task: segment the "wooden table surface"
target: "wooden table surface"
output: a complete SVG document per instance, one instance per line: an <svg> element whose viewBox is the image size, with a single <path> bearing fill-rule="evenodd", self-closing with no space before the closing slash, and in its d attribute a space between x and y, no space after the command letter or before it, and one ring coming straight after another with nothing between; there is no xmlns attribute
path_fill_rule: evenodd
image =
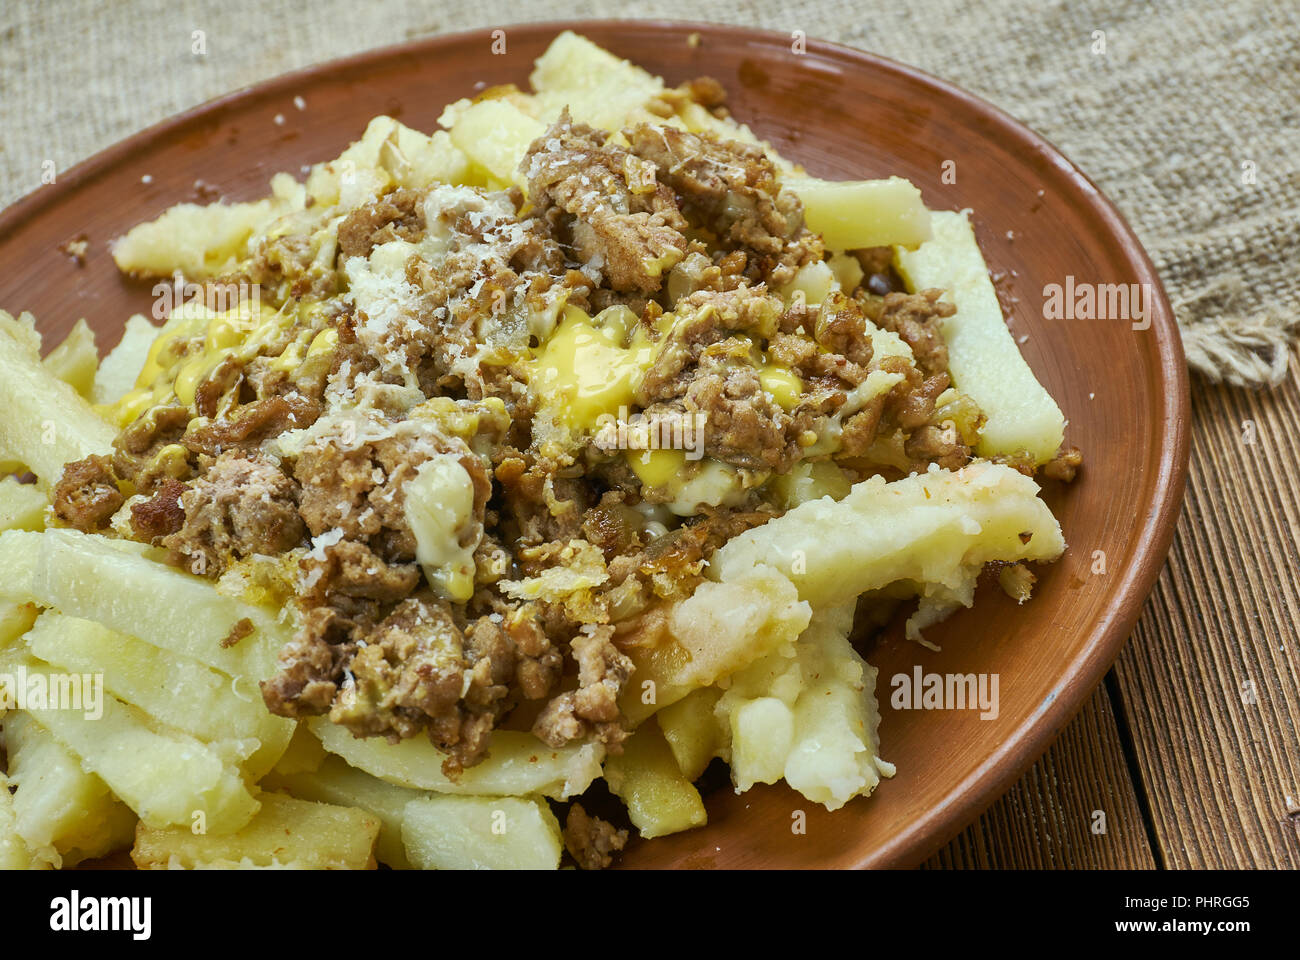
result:
<svg viewBox="0 0 1300 960"><path fill-rule="evenodd" d="M1275 390L1257 393L1216 386L1193 377L1191 457L1186 499L1170 556L1136 630L1103 683L1049 751L977 821L924 865L928 868L1300 868L1300 587L1296 582L1300 564L1300 379L1294 355L1289 380Z"/></svg>

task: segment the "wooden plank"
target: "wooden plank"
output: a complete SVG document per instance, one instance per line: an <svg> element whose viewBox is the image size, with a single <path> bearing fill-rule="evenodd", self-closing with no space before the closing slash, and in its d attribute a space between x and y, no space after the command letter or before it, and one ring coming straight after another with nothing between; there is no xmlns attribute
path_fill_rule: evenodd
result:
<svg viewBox="0 0 1300 960"><path fill-rule="evenodd" d="M1104 683L1044 756L974 824L922 866L927 869L976 868L1154 868L1156 863L1122 746L1122 739ZM1095 812L1103 812L1105 833L1093 833L1093 823L1101 823Z"/></svg>
<svg viewBox="0 0 1300 960"><path fill-rule="evenodd" d="M1159 853L1171 868L1300 867L1300 588L1295 581L1300 562L1300 393L1294 358L1290 381L1272 393L1251 393L1197 383L1193 389L1194 426L1187 502L1170 559L1134 636L1116 665L1117 687L1130 727L1138 769L1150 803Z"/></svg>

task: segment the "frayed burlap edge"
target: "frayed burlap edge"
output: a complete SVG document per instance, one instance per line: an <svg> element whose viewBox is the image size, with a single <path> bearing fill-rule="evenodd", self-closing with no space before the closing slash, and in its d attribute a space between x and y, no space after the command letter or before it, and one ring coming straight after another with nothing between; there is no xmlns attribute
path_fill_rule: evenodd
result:
<svg viewBox="0 0 1300 960"><path fill-rule="evenodd" d="M1288 316L1274 309L1248 316L1234 308L1241 297L1244 285L1238 277L1224 277L1175 299L1172 305L1180 328L1187 361L1190 367L1211 381L1252 388L1276 387L1286 378L1293 341L1300 330L1300 317Z"/></svg>

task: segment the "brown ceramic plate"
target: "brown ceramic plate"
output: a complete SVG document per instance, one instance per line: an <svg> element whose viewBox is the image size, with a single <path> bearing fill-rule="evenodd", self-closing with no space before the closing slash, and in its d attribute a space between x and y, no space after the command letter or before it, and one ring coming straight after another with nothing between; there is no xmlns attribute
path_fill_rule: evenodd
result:
<svg viewBox="0 0 1300 960"><path fill-rule="evenodd" d="M1051 145L982 100L912 69L842 46L810 41L804 54L792 53L790 36L722 26L628 21L527 25L507 29L508 54L493 55L488 31L429 39L303 71L218 100L143 132L66 173L0 215L0 307L35 312L51 344L84 315L106 348L114 344L129 313L150 310L150 290L119 278L105 245L130 226L196 194L196 180L235 200L260 196L271 174L337 155L379 113L429 131L444 104L498 82L526 83L531 64L560 29L573 29L675 83L707 73L726 85L734 114L814 174L844 179L901 175L918 184L932 209L973 208L981 244L1006 300L1010 324L1028 361L1067 414L1067 440L1085 450L1086 467L1075 485L1047 493L1071 546L1062 561L1042 571L1033 600L1019 608L994 588L982 587L975 607L929 633L943 650L934 654L889 634L868 653L880 672L883 754L900 768L868 801L860 799L832 814L783 787L759 787L737 797L727 786L709 791L707 828L630 846L623 863L635 867L826 867L911 865L923 859L971 821L1041 754L1098 683L1134 626L1168 550L1181 501L1187 460L1188 383L1177 328L1150 261L1122 217L1093 184ZM998 674L1001 711L996 719L981 721L973 711L893 710L889 678L919 666L926 672ZM1153 292L1150 329L1134 330L1127 320L1045 320L1043 288L1074 282L1148 284ZM59 251L60 244L84 235L91 251L81 267ZM806 834L792 831L792 811L807 811Z"/></svg>

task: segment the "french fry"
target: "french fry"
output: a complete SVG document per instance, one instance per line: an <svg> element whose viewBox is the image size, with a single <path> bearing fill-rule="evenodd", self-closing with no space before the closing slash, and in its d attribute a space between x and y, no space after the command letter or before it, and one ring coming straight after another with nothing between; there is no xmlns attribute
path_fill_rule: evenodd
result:
<svg viewBox="0 0 1300 960"><path fill-rule="evenodd" d="M243 766L251 779L257 780L271 768L285 751L295 728L294 721L269 714L256 688L246 683L242 693L236 681L185 655L163 650L95 623L46 611L27 635L28 645L36 657L70 672L88 674L102 672L107 692L145 712L153 721L183 732L205 743L253 739L260 745Z"/></svg>
<svg viewBox="0 0 1300 960"><path fill-rule="evenodd" d="M558 117L563 107L568 107L574 120L613 132L621 130L625 125L645 119L663 122L661 117L648 115L646 106L664 92L664 82L635 64L617 57L584 37L565 30L556 37L538 60L530 76L530 81L547 124Z"/></svg>
<svg viewBox="0 0 1300 960"><path fill-rule="evenodd" d="M521 111L512 103L502 100L484 100L470 106L460 113L450 131L451 141L474 163L499 182L525 187L527 182L518 169L521 161L531 142L544 132L544 125Z"/></svg>
<svg viewBox="0 0 1300 960"><path fill-rule="evenodd" d="M26 605L35 607L34 588L39 559L34 552L21 553L15 547L30 545L33 549L37 541L29 540L28 537L39 537L39 533L27 531L11 530L0 534L1 539L8 536L7 540L0 539L0 598L4 603L14 606Z"/></svg>
<svg viewBox="0 0 1300 960"><path fill-rule="evenodd" d="M285 640L285 631L267 612L218 593L209 582L149 559L138 552L140 545L65 529L52 529L39 533L8 531L0 535L0 598L18 602L35 602L74 617L91 620L159 647L194 659L231 676L257 682L275 673L277 653ZM255 630L232 646L222 646L234 626L246 618Z"/></svg>
<svg viewBox="0 0 1300 960"><path fill-rule="evenodd" d="M811 231L822 234L826 248L836 251L885 246L916 247L931 238L931 214L922 201L920 191L909 181L900 177L861 181L829 181L811 177L792 175L785 178L784 185L797 195L803 204L805 221Z"/></svg>
<svg viewBox="0 0 1300 960"><path fill-rule="evenodd" d="M747 790L755 783L774 783L781 778L809 799L835 811L852 797L870 795L882 777L893 776L894 766L879 758L878 711L874 694L876 671L862 661L846 638L854 617L852 604L818 613L796 644L793 658L780 650L733 676L731 685L719 700L715 712L729 730L729 743L724 753L731 766L733 782L739 792Z"/></svg>
<svg viewBox="0 0 1300 960"><path fill-rule="evenodd" d="M768 523L738 536L717 551L710 568L724 584L761 565L780 570L796 585L800 597L818 609L847 603L863 593L900 581L961 586L971 568L992 561L1052 560L1065 549L1058 522L1038 496L1035 481L1004 465L978 461L956 472L937 470L889 483L878 477L857 483L839 503L828 498L805 503Z"/></svg>
<svg viewBox="0 0 1300 960"><path fill-rule="evenodd" d="M38 606L28 603L0 602L0 651L4 651L14 646L30 629L39 613ZM4 714L0 709L0 717Z"/></svg>
<svg viewBox="0 0 1300 960"><path fill-rule="evenodd" d="M469 178L469 159L453 142L444 130L428 135L408 127L391 117L379 116L371 120L361 138L349 146L338 158L315 166L307 180L307 190L316 202L327 207L338 205L347 209L374 193L393 187L423 188L435 183L462 184Z"/></svg>
<svg viewBox="0 0 1300 960"><path fill-rule="evenodd" d="M1028 451L1039 464L1051 460L1062 443L1064 418L1057 404L1038 381L1019 350L1005 322L983 255L976 241L966 212L946 212L932 214L933 238L915 250L896 249L896 265L911 290L942 289L957 309L954 315L939 321L948 350L949 370L956 388L974 399L987 418L980 435L978 451L984 457Z"/></svg>
<svg viewBox="0 0 1300 960"><path fill-rule="evenodd" d="M718 755L725 743L724 731L714 715L714 709L723 691L715 687L706 687L695 690L677 702L666 707L656 714L656 720L685 780L693 782L701 776L712 759Z"/></svg>
<svg viewBox="0 0 1300 960"><path fill-rule="evenodd" d="M36 318L29 312L21 312L17 318L0 309L0 332L7 335L14 340L18 349L30 359L39 360L43 346L43 339L36 327Z"/></svg>
<svg viewBox="0 0 1300 960"><path fill-rule="evenodd" d="M636 668L619 704L630 723L636 725L656 711L680 700L693 690L710 685L777 648L794 640L807 624L812 612L807 604L800 601L788 578L772 567L755 565L723 583L702 583L692 596L675 605L666 618L649 618L644 636L628 635L619 644Z"/></svg>
<svg viewBox="0 0 1300 960"><path fill-rule="evenodd" d="M445 756L424 737L413 737L392 745L381 738L355 738L347 729L320 717L306 721L328 751L339 755L355 767L391 783L410 788L448 794L492 796L535 794L562 799L582 793L600 774L603 747L596 743L572 744L556 749L548 747L530 733L501 730L494 731L487 760L465 769L455 781L446 777L440 769Z"/></svg>
<svg viewBox="0 0 1300 960"><path fill-rule="evenodd" d="M315 771L289 774L274 771L262 781L262 786L285 793L301 799L361 809L373 814L381 821L374 853L380 862L394 869L411 869L402 837L402 827L406 804L429 795L424 792L388 783L351 766L341 758L333 755L326 757Z"/></svg>
<svg viewBox="0 0 1300 960"><path fill-rule="evenodd" d="M45 511L49 504L48 498L36 485L20 483L16 477L10 476L0 479L0 531L12 529L34 531L43 530L45 523Z"/></svg>
<svg viewBox="0 0 1300 960"><path fill-rule="evenodd" d="M604 771L610 790L625 803L630 818L642 837L647 839L679 832L703 825L707 822L707 815L699 792L683 773L654 718L640 726L625 743L623 754L607 758Z"/></svg>
<svg viewBox="0 0 1300 960"><path fill-rule="evenodd" d="M109 454L116 430L98 416L88 402L71 386L50 373L31 350L31 339L22 323L0 310L0 409L5 413L0 419L0 458L21 462L35 473L42 488L49 488L59 479L66 463L94 454Z"/></svg>
<svg viewBox="0 0 1300 960"><path fill-rule="evenodd" d="M779 171L789 173L794 171L795 166L776 152L769 142L760 140L752 131L748 125L737 121L732 117L718 117L700 104L693 101L686 101L677 106L675 117L662 121L666 124L676 122L692 133L711 133L720 138L761 147Z"/></svg>
<svg viewBox="0 0 1300 960"><path fill-rule="evenodd" d="M84 860L101 857L131 844L137 819L129 808L115 799L101 778L85 771L78 760L26 712L13 712L6 716L3 724L11 784L17 788L13 798L15 828L30 851L56 868L72 866Z"/></svg>
<svg viewBox="0 0 1300 960"><path fill-rule="evenodd" d="M128 275L169 279L178 272L192 282L211 279L233 271L250 253L250 240L267 229L279 217L304 207L306 191L289 174L278 174L271 180L271 195L256 201L240 203L215 202L205 205L181 203L170 208L154 220L139 224L111 243L112 256L120 271Z"/></svg>
<svg viewBox="0 0 1300 960"><path fill-rule="evenodd" d="M264 868L323 869L369 869L374 867L373 849L380 825L378 817L358 809L308 801L274 793L260 794L261 809L239 832L221 835L195 833L186 827L158 828L139 825L131 859L142 869Z"/></svg>
<svg viewBox="0 0 1300 960"><path fill-rule="evenodd" d="M142 315L136 314L127 320L121 340L100 364L94 378L91 399L96 405L108 405L114 403L135 386L150 349L161 329Z"/></svg>
<svg viewBox="0 0 1300 960"><path fill-rule="evenodd" d="M299 721L296 725L288 746L276 763L270 775L289 776L316 772L330 756L315 735L311 733L306 724Z"/></svg>
<svg viewBox="0 0 1300 960"><path fill-rule="evenodd" d="M91 399L94 381L99 362L94 334L83 319L79 319L63 342L56 347L45 357L43 364L47 371L70 385L84 398Z"/></svg>
<svg viewBox="0 0 1300 960"><path fill-rule="evenodd" d="M402 832L409 861L419 869L557 869L563 852L560 827L545 801L521 797L434 796L410 801L404 811Z"/></svg>
<svg viewBox="0 0 1300 960"><path fill-rule="evenodd" d="M189 828L193 823L202 821L209 833L236 831L251 819L259 806L245 786L236 767L224 758L221 751L176 731L157 731L142 712L105 695L99 704L103 714L91 719L86 709L31 709L30 716L80 759L83 769L96 775L147 824L158 827L173 825ZM0 673L31 678L43 674L46 686L57 680L54 669L32 657L9 650L0 661Z"/></svg>
<svg viewBox="0 0 1300 960"><path fill-rule="evenodd" d="M7 871L12 870L45 869L52 865L47 861L33 856L17 829L17 819L11 794L9 781L4 773L0 773L0 870Z"/></svg>

